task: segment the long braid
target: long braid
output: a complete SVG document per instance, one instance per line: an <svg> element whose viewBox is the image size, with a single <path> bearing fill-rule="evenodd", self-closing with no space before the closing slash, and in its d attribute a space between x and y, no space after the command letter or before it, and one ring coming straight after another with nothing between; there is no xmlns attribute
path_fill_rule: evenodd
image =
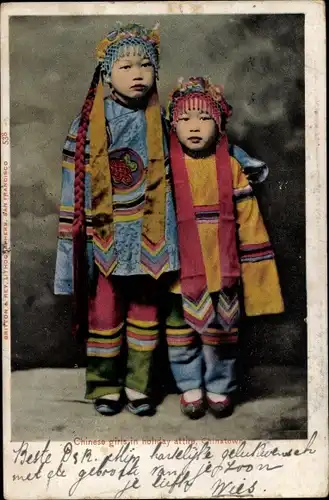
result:
<svg viewBox="0 0 329 500"><path fill-rule="evenodd" d="M75 160L74 199L74 216L72 229L73 243L74 293L75 303L73 321L73 335L84 338L88 328L88 309L87 305L88 295L87 289L88 281L88 274L86 250L86 244L87 240L86 235L85 198L85 163L87 134L91 112L100 75L100 64L96 69L82 109L80 121L76 139Z"/></svg>

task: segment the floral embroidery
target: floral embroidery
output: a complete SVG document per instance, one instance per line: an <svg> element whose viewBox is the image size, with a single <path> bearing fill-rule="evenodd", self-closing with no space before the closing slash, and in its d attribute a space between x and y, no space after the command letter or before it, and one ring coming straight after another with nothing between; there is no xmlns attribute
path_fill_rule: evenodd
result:
<svg viewBox="0 0 329 500"><path fill-rule="evenodd" d="M123 159L115 159L111 161L111 169L113 181L118 184L122 183L128 186L132 184L133 180L132 173L137 170L137 164L129 159L129 155L125 155Z"/></svg>
<svg viewBox="0 0 329 500"><path fill-rule="evenodd" d="M116 190L123 191L132 187L137 187L143 178L144 169L142 160L138 154L133 150L126 148L122 148L111 151L109 155L110 159L110 165L112 180Z"/></svg>

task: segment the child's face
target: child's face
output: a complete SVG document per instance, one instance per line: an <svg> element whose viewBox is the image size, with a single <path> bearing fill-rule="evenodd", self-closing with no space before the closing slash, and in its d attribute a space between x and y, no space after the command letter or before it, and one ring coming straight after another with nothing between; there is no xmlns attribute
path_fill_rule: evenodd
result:
<svg viewBox="0 0 329 500"><path fill-rule="evenodd" d="M131 99L137 99L145 96L152 86L154 82L154 69L150 61L146 56L134 55L128 55L130 56L125 56L115 61L112 67L111 78L111 82L114 89L116 91L122 96Z"/></svg>
<svg viewBox="0 0 329 500"><path fill-rule="evenodd" d="M200 110L189 110L178 115L178 120L176 126L176 130L177 136L181 144L182 144L189 149L195 151L201 151L207 148L215 141L216 135L216 125L214 120L207 112Z"/></svg>

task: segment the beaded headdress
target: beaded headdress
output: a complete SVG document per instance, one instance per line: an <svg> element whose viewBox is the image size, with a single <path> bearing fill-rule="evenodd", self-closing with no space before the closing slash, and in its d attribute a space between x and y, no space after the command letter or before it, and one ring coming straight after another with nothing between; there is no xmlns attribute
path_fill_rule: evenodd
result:
<svg viewBox="0 0 329 500"><path fill-rule="evenodd" d="M104 39L99 44L96 52L98 61L101 65L101 71L106 82L109 82L113 65L116 60L122 57L133 55L145 56L149 58L155 71L156 77L158 77L159 63L159 44L160 40L158 30L159 26L158 22L152 29L148 29L138 24L133 23L122 27L118 22L118 28L108 33Z"/></svg>
<svg viewBox="0 0 329 500"><path fill-rule="evenodd" d="M178 87L170 94L167 110L167 118L172 126L175 128L179 114L183 113L191 109L201 109L209 113L214 119L218 126L222 123L226 123L227 119L232 115L232 108L226 100L223 94L223 86L212 84L209 79L202 77L191 77L185 82L180 77Z"/></svg>

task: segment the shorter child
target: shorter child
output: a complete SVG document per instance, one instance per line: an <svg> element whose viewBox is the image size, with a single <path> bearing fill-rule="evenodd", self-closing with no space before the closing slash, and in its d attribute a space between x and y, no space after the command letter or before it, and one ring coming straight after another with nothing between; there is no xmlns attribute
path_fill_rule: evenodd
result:
<svg viewBox="0 0 329 500"><path fill-rule="evenodd" d="M243 298L246 316L281 313L284 309L273 251L255 196L246 176L238 161L230 155L225 127L232 110L223 96L222 87L212 85L207 79L199 77L190 79L172 93L168 106L168 118L171 127L170 138L170 151L176 207L180 259L181 263L180 280L170 288L169 312L166 321L166 333L171 369L178 388L181 392L181 411L191 418L201 418L208 408L217 417L229 416L233 410L233 395L237 388L236 371L236 350L240 317L240 294Z"/></svg>

